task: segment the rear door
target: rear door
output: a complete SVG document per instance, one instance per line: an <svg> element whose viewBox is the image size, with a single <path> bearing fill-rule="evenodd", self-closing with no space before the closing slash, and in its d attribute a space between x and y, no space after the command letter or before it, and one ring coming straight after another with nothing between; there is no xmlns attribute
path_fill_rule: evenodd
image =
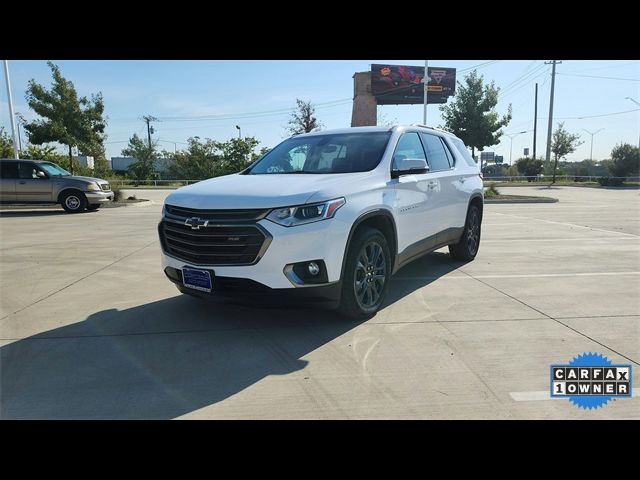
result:
<svg viewBox="0 0 640 480"><path fill-rule="evenodd" d="M52 202L52 179L48 176L41 178L36 175L37 171L41 170L36 163L27 161L20 161L18 169L18 178L15 185L16 200L19 202Z"/></svg>
<svg viewBox="0 0 640 480"><path fill-rule="evenodd" d="M16 198L15 188L16 180L18 176L18 162L0 162L0 201L5 202L15 202Z"/></svg>
<svg viewBox="0 0 640 480"><path fill-rule="evenodd" d="M420 132L424 144L430 169L428 176L435 185L438 195L434 200L433 211L437 219L438 232L453 234L455 229L464 226L465 214L459 213L463 208L462 203L466 202L467 198L462 187L464 180L461 175L461 170L456 167L454 158L444 140L441 136L433 134ZM447 240L443 235L439 242Z"/></svg>

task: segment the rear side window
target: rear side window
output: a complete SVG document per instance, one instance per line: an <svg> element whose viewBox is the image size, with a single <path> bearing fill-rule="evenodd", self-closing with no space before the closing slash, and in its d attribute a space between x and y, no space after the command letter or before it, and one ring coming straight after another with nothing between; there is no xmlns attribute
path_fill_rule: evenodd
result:
<svg viewBox="0 0 640 480"><path fill-rule="evenodd" d="M460 139L456 138L450 138L450 140L458 152L469 166L477 167L477 164L464 144Z"/></svg>
<svg viewBox="0 0 640 480"><path fill-rule="evenodd" d="M445 147L438 136L425 133L420 133L421 136L424 143L427 155L427 161L431 171L437 171L448 170L450 167L449 160L445 151Z"/></svg>
<svg viewBox="0 0 640 480"><path fill-rule="evenodd" d="M2 162L0 165L0 177L6 179L18 179L18 162Z"/></svg>

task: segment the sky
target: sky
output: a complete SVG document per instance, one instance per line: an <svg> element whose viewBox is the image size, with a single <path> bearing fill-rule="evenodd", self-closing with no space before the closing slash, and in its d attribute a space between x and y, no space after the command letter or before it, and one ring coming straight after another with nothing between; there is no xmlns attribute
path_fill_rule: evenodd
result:
<svg viewBox="0 0 640 480"><path fill-rule="evenodd" d="M134 133L146 137L146 128L142 115L152 115L160 119L154 123L154 137L166 151L185 148L187 139L194 136L222 141L238 135L237 125L241 127L242 136L255 136L263 146L272 147L287 137L286 124L297 97L315 103L317 116L326 129L350 126L353 91L353 73L369 70L372 63L424 66L424 60L386 60L298 61L294 60L265 61L178 61L52 60L59 66L64 77L73 82L79 94L88 96L99 91L103 94L108 121L106 145L108 157L118 156ZM583 144L566 160L579 161L590 157L591 136L583 130L594 132L603 129L593 137L593 159L609 158L612 147L622 142L638 145L640 130L640 107L624 97L631 97L640 103L640 61L606 61L564 60L557 67L554 109L554 129L561 120L569 132L580 134ZM544 156L548 121L551 68L544 60L429 60L430 66L457 68L459 82L474 65L487 82L493 81L501 89L496 110L503 115L512 104L513 118L503 132L510 134L522 132L511 140L503 135L500 144L484 149L503 156L506 163L521 157L526 146L532 150L534 113L534 84L539 83L537 153ZM14 110L30 120L36 116L27 106L25 93L29 79L50 87L51 75L45 61L13 61L9 63ZM378 106L378 123L422 123L422 105ZM11 132L6 90L3 79L0 94L0 126ZM436 127L442 124L438 105L429 105L427 125Z"/></svg>

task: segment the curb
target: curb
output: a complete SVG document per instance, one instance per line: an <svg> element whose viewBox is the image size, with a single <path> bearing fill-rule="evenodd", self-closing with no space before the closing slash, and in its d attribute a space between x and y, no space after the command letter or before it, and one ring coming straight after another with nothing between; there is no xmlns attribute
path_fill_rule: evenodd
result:
<svg viewBox="0 0 640 480"><path fill-rule="evenodd" d="M558 203L559 199L546 197L546 198L540 197L542 198L528 199L506 199L502 200L494 199L484 199L484 204L525 204L548 203Z"/></svg>

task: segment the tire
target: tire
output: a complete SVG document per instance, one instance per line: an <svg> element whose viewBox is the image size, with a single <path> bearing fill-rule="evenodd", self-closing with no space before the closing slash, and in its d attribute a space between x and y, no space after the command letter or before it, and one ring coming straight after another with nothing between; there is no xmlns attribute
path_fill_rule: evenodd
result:
<svg viewBox="0 0 640 480"><path fill-rule="evenodd" d="M449 252L454 259L465 261L473 261L478 252L480 243L481 231L481 216L479 208L475 205L470 205L468 212L463 233L458 243L449 245Z"/></svg>
<svg viewBox="0 0 640 480"><path fill-rule="evenodd" d="M61 203L64 210L68 213L78 213L84 211L88 203L83 193L74 191L66 192L61 196Z"/></svg>
<svg viewBox="0 0 640 480"><path fill-rule="evenodd" d="M390 251L387 240L379 230L373 228L365 227L358 231L350 244L346 259L339 311L347 317L358 319L363 319L373 316L379 309L387 292L391 276L391 260Z"/></svg>
<svg viewBox="0 0 640 480"><path fill-rule="evenodd" d="M101 204L90 204L85 208L89 211L93 211L98 210L101 206Z"/></svg>

